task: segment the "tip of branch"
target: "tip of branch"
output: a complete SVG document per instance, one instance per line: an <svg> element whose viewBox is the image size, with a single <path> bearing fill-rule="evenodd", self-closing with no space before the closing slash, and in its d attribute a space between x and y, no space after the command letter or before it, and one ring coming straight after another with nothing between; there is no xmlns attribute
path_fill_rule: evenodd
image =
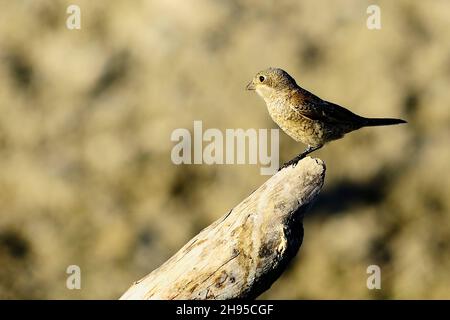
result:
<svg viewBox="0 0 450 320"><path fill-rule="evenodd" d="M279 172L284 171L303 170L307 170L307 171L311 170L318 169L325 171L326 167L324 161L318 158L313 158L309 156L308 156L295 163L294 163L284 166L280 168Z"/></svg>

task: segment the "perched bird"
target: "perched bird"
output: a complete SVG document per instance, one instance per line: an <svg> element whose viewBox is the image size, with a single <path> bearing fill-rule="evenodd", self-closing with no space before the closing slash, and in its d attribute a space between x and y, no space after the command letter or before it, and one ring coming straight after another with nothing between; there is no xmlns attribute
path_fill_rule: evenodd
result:
<svg viewBox="0 0 450 320"><path fill-rule="evenodd" d="M295 158L285 164L282 168L296 163L310 153L321 148L326 142L342 138L345 134L363 127L391 125L395 124L406 123L404 120L391 118L367 118L357 115L346 109L336 104L324 100L297 85L296 81L284 70L277 68L269 68L257 73L253 79L247 86L246 90L254 90L265 100L270 116L281 129L296 141L306 144L307 148Z"/></svg>

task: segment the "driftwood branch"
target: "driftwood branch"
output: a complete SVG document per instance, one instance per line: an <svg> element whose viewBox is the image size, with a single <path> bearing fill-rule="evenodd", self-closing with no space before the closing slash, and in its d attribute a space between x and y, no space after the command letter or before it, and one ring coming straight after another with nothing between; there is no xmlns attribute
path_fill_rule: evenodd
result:
<svg viewBox="0 0 450 320"><path fill-rule="evenodd" d="M270 287L281 274L290 260L296 255L303 239L303 229L302 220L304 212L319 193L324 182L325 168L323 161L307 157L299 162L295 167L290 166L280 171L224 216L203 230L160 267L132 285L120 299L216 299L255 298Z"/></svg>

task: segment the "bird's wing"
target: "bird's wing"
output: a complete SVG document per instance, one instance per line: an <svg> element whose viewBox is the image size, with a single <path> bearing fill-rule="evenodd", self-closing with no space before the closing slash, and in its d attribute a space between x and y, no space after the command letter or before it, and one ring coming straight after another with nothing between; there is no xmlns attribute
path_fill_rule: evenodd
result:
<svg viewBox="0 0 450 320"><path fill-rule="evenodd" d="M362 121L363 118L338 105L330 102L325 101L305 90L305 91L300 94L296 94L292 96L290 105L292 109L304 117L313 120L322 121L328 123L356 123Z"/></svg>

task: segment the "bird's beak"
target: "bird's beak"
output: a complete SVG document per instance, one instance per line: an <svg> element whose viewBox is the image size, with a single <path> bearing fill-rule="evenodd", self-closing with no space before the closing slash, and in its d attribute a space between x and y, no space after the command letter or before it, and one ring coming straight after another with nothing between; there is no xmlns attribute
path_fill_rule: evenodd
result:
<svg viewBox="0 0 450 320"><path fill-rule="evenodd" d="M246 87L246 90L254 90L256 89L254 84L253 81L252 81L248 83Z"/></svg>

